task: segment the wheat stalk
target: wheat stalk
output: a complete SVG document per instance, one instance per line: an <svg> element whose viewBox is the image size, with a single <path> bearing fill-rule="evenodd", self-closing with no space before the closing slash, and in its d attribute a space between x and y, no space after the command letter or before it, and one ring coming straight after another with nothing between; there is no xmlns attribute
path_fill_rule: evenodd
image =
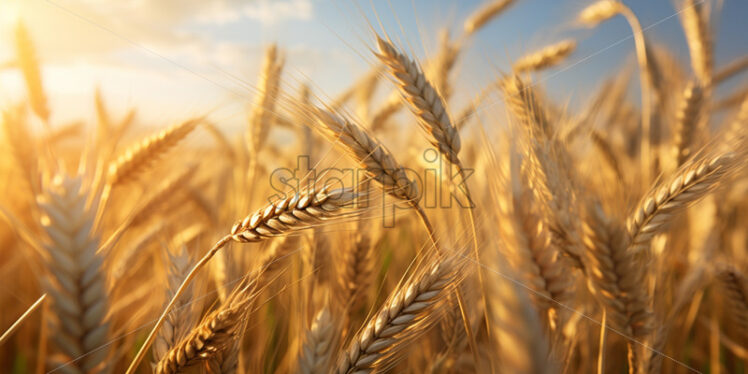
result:
<svg viewBox="0 0 748 374"><path fill-rule="evenodd" d="M600 0L584 9L579 16L579 21L587 26L592 27L617 15L622 15L628 22L632 30L635 44L637 60L639 67L641 91L641 128L642 132L640 157L643 173L643 178L647 184L650 180L651 166L650 156L651 150L651 93L652 77L648 59L647 46L642 27L638 19L629 7L616 0Z"/></svg>
<svg viewBox="0 0 748 374"><path fill-rule="evenodd" d="M436 260L415 277L399 287L393 292L388 300L366 324L342 353L335 372L340 373L366 373L378 370L385 370L393 364L403 345L421 335L437 320L434 309L446 294L449 288L457 287L459 283L459 267L455 260Z"/></svg>
<svg viewBox="0 0 748 374"><path fill-rule="evenodd" d="M526 72L543 70L558 64L574 52L577 43L573 40L568 39L546 47L538 51L523 57L514 63L513 68L514 72Z"/></svg>
<svg viewBox="0 0 748 374"><path fill-rule="evenodd" d="M26 310L13 324L0 335L0 345L2 345L21 325L25 319L35 311L44 301L47 295L45 293L40 297L30 306Z"/></svg>
<svg viewBox="0 0 748 374"><path fill-rule="evenodd" d="M728 80L732 77L748 69L748 56L743 56L732 61L714 73L711 84L716 85Z"/></svg>
<svg viewBox="0 0 748 374"><path fill-rule="evenodd" d="M80 176L74 178L58 176L45 188L44 193L38 200L38 205L42 213L41 225L48 238L47 250L50 278L46 285L57 319L54 341L57 347L67 358L62 362L75 372L108 371L106 359L110 351L108 341L109 325L107 321L108 300L102 264L104 259L97 251L99 247L99 234L94 229L94 214L88 205L88 196Z"/></svg>

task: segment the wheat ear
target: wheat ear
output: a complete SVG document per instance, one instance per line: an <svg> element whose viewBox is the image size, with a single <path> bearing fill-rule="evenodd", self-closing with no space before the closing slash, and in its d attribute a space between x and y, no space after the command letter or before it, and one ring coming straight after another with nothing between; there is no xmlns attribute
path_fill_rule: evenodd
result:
<svg viewBox="0 0 748 374"><path fill-rule="evenodd" d="M66 364L72 371L87 372L94 370L108 371L106 359L110 351L108 341L109 326L107 319L108 300L104 275L102 267L104 259L98 252L100 242L99 235L94 229L94 214L88 205L88 195L80 177L73 178L57 176L38 199L38 205L42 213L41 225L48 238L47 250L50 281L46 283L58 321L53 339L57 347L66 357L64 363L70 360L76 361Z"/></svg>
<svg viewBox="0 0 748 374"><path fill-rule="evenodd" d="M448 30L444 29L439 32L439 49L437 54L432 62L428 64L427 76L435 88L440 94L445 101L452 95L452 89L449 78L450 72L454 69L461 50L461 41L451 41Z"/></svg>
<svg viewBox="0 0 748 374"><path fill-rule="evenodd" d="M640 256L627 245L630 241L622 227L616 222L610 220L596 202L588 202L587 217L584 223L584 242L587 248L586 257L586 271L589 289L605 308L608 322L623 333L627 339L643 340L652 331L654 317L650 305L650 298L644 286L646 274L645 267L640 260ZM640 347L633 342L629 342L629 367L632 374L640 363L641 356Z"/></svg>
<svg viewBox="0 0 748 374"><path fill-rule="evenodd" d="M464 23L464 30L467 35L470 35L478 31L493 19L495 18L511 5L515 0L494 0L481 7L468 17Z"/></svg>
<svg viewBox="0 0 748 374"><path fill-rule="evenodd" d="M429 326L436 322L438 314L433 310L444 297L450 288L457 287L459 280L458 264L453 260L443 260L439 259L415 277L397 288L388 300L353 339L341 356L335 372L340 374L367 373L379 370L385 370L393 364L405 344L423 334Z"/></svg>
<svg viewBox="0 0 748 374"><path fill-rule="evenodd" d="M354 192L349 188L341 189L331 189L327 186L317 189L311 189L297 193L259 210L253 214L236 223L231 229L230 238L235 241L244 243L257 242L273 237L287 234L292 231L309 227L319 222L341 214L344 207L351 206L360 195Z"/></svg>
<svg viewBox="0 0 748 374"><path fill-rule="evenodd" d="M234 225L230 233L215 243L209 250L194 266L184 279L172 298L165 308L140 349L128 367L127 374L133 374L153 342L156 333L180 296L196 275L210 260L222 248L230 241L246 243L251 242L258 242L273 237L285 235L297 230L307 228L321 221L342 213L343 208L350 205L360 194L353 193L350 189L340 189L330 190L327 186L319 189L313 188L307 191L297 193L268 206Z"/></svg>
<svg viewBox="0 0 748 374"><path fill-rule="evenodd" d="M391 43L381 38L377 34L378 57L389 69L392 76L398 83L401 94L404 100L408 102L412 113L418 118L422 129L428 134L428 140L451 164L456 166L460 175L462 183L457 186L468 200L469 205L468 213L471 225L474 254L477 264L477 270L482 296L485 302L483 275L477 239L474 206L472 195L466 182L467 176L458 155L461 145L459 132L454 126L446 110L445 101L426 78L421 68L417 63L398 51ZM455 293L463 316L463 321L471 343L471 349L477 360L477 349L470 325L466 315L464 302L461 292L458 288ZM434 244L438 248L432 226L421 206L414 205ZM489 326L488 316L484 314L487 330Z"/></svg>
<svg viewBox="0 0 748 374"><path fill-rule="evenodd" d="M518 269L522 269L522 274L528 284L537 295L536 302L544 309L552 313L548 316L555 315L556 303L566 304L570 298L572 276L569 276L567 268L563 265L560 251L551 241L550 232L545 224L536 212L532 211L533 202L530 190L520 184L521 177L517 167L512 167L511 181L505 182L510 184L508 193L499 197L499 212L500 216L499 225L502 236L506 241L511 260L516 263ZM556 321L551 320L552 326Z"/></svg>
<svg viewBox="0 0 748 374"><path fill-rule="evenodd" d="M523 57L514 63L513 70L516 72L526 72L543 70L558 64L572 54L576 47L576 41L572 40L565 40L546 47L538 51Z"/></svg>
<svg viewBox="0 0 748 374"><path fill-rule="evenodd" d="M431 135L429 140L450 162L456 165L461 165L457 156L461 147L459 133L454 127L446 111L446 106L442 98L426 78L418 64L396 50L394 46L377 35L377 41L379 53L377 55L382 62L389 67L391 74L397 81L404 100L408 102L412 111L418 119L423 129Z"/></svg>
<svg viewBox="0 0 748 374"><path fill-rule="evenodd" d="M141 173L148 168L151 162L165 153L188 135L201 121L201 119L193 119L168 128L161 131L144 139L129 149L114 162L109 167L107 184L113 187L135 178Z"/></svg>
<svg viewBox="0 0 748 374"><path fill-rule="evenodd" d="M321 309L315 316L311 326L306 333L306 338L302 345L298 360L298 367L297 372L304 374L325 374L330 372L331 359L335 348L337 338L339 334L336 327L336 323L327 305Z"/></svg>
<svg viewBox="0 0 748 374"><path fill-rule="evenodd" d="M26 182L33 197L38 195L41 187L40 183L39 162L32 136L25 120L19 110L11 111L6 111L2 112L3 128L7 143L12 155L16 162L19 170L24 176Z"/></svg>
<svg viewBox="0 0 748 374"><path fill-rule="evenodd" d="M375 266L373 246L371 242L369 233L365 222L359 218L354 242L352 246L344 251L343 256L343 270L341 271L339 283L344 292L341 299L349 312L354 312L363 304L366 296L366 291L371 284Z"/></svg>
<svg viewBox="0 0 748 374"><path fill-rule="evenodd" d="M493 273L489 275L490 296L488 307L493 327L492 338L495 345L500 347L499 354L502 373L552 373L556 371L555 367L550 357L550 347L535 309L529 301L526 292L511 280L510 276L502 275L508 272L504 267L499 266L503 273ZM502 264L498 261L494 261L498 265Z"/></svg>
<svg viewBox="0 0 748 374"><path fill-rule="evenodd" d="M249 130L247 134L247 143L251 153L251 157L255 157L265 143L269 132L269 126L274 116L275 104L280 88L280 79L284 63L284 59L278 53L277 47L274 43L266 49L262 70L258 84L259 93L250 115L249 120Z"/></svg>
<svg viewBox="0 0 748 374"><path fill-rule="evenodd" d="M675 143L675 148L677 163L680 167L690 156L695 145L694 143L701 116L703 101L703 93L699 84L691 81L684 91L678 111L676 114Z"/></svg>
<svg viewBox="0 0 748 374"><path fill-rule="evenodd" d="M694 73L699 79L702 85L706 87L711 85L713 65L713 47L709 25L708 13L704 6L703 1L691 0L686 0L683 2L682 15L682 21L690 54L692 67Z"/></svg>
<svg viewBox="0 0 748 374"><path fill-rule="evenodd" d="M735 269L726 267L719 271L718 277L725 291L728 302L728 308L730 317L738 327L741 335L748 340L748 279L742 274Z"/></svg>
<svg viewBox="0 0 748 374"><path fill-rule="evenodd" d="M716 156L692 160L685 165L670 179L658 185L644 197L639 205L630 216L627 222L628 233L631 239L631 250L637 252L647 249L652 238L665 229L674 216L701 198L716 187L735 166L739 161L732 152Z"/></svg>
<svg viewBox="0 0 748 374"><path fill-rule="evenodd" d="M236 289L220 308L204 317L200 324L196 327L183 339L163 356L154 369L156 374L167 374L178 373L189 367L205 361L222 352L233 343L242 319L246 317L246 311L256 298L257 292L257 282L253 279L244 282Z"/></svg>
<svg viewBox="0 0 748 374"><path fill-rule="evenodd" d="M531 138L542 139L548 139L554 134L546 114L531 85L527 85L518 75L512 75L503 79L500 83L507 104L511 112L519 121L525 130L529 132Z"/></svg>
<svg viewBox="0 0 748 374"><path fill-rule="evenodd" d="M607 20L617 15L621 12L623 4L615 0L600 0L590 5L581 11L579 15L579 21L584 24L591 27Z"/></svg>
<svg viewBox="0 0 748 374"><path fill-rule="evenodd" d="M40 68L31 39L26 28L22 23L18 23L15 32L16 55L18 67L21 69L28 91L30 104L33 111L38 117L42 119L48 129L49 127L48 123L50 114L46 96L43 89Z"/></svg>
<svg viewBox="0 0 748 374"><path fill-rule="evenodd" d="M154 363L154 367L168 354L169 350L182 340L189 332L195 315L190 308L189 309L192 290L188 289L186 294L182 295L177 301L175 305L176 309L169 313L165 321L154 342L152 353ZM168 291L167 296L171 298L190 269L190 259L185 246L181 245L178 251L174 253L168 252Z"/></svg>
<svg viewBox="0 0 748 374"><path fill-rule="evenodd" d="M374 136L369 134L366 130L343 117L322 109L316 108L313 112L319 123L324 127L325 133L331 140L337 141L363 166L370 177L380 183L385 190L394 197L416 204L419 200L418 187L416 183L408 178L403 167L394 157Z"/></svg>
<svg viewBox="0 0 748 374"><path fill-rule="evenodd" d="M374 114L370 122L370 128L372 132L377 132L383 129L388 120L400 110L404 106L397 92L394 92L379 109Z"/></svg>

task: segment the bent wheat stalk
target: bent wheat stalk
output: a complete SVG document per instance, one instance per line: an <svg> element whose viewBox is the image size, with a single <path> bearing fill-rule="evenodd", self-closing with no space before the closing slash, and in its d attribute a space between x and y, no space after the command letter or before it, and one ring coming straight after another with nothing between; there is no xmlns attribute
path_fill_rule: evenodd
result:
<svg viewBox="0 0 748 374"><path fill-rule="evenodd" d="M444 100L428 80L419 65L399 51L389 42L376 35L377 44L379 52L377 56L389 69L391 74L398 84L403 99L409 104L411 111L418 119L422 129L428 134L427 140L452 164L456 166L461 178L461 182L458 186L468 201L468 211L471 224L474 254L476 258L477 270L483 300L485 305L485 292L480 254L477 241L476 222L474 214L474 204L467 183L467 174L458 156L461 146L460 134L452 122L446 110L446 105ZM456 293L463 317L463 321L470 340L473 353L477 355L474 337L468 320L466 316L463 298L459 289ZM421 217L424 224L432 232L433 228L419 205L416 210ZM487 330L490 334L488 315L484 313ZM434 237L432 233L432 242Z"/></svg>
<svg viewBox="0 0 748 374"><path fill-rule="evenodd" d="M651 119L651 80L647 54L647 49L643 30L636 15L632 12L630 8L618 1L614 0L601 0L584 9L580 14L579 19L583 24L592 27L617 15L622 15L629 24L632 30L635 44L635 48L639 67L641 90L641 98L642 102L641 109L641 125L642 133L640 158L641 158L644 183L649 183L651 168L652 167L650 159L651 149L650 139L651 135L650 125Z"/></svg>

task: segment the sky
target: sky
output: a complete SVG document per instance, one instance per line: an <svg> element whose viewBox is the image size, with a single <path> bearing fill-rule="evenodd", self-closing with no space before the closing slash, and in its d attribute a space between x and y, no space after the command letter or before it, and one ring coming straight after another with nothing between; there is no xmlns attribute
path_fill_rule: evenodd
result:
<svg viewBox="0 0 748 374"><path fill-rule="evenodd" d="M282 87L289 93L295 92L302 81L310 83L316 95L323 99L334 97L373 65L373 32L384 33L421 62L434 52L439 29L449 28L453 36L459 36L465 18L482 4L483 0L449 1L423 0L129 0L0 0L0 64L13 59L13 28L22 19L29 30L43 65L43 82L50 101L53 124L79 119L93 121L94 89L99 87L113 113L122 113L135 106L141 124L161 127L193 116L210 113L210 118L228 130L241 127L256 91L255 86L265 46L276 42L287 58ZM453 100L464 103L509 67L510 62L526 53L569 37L578 40L578 47L567 63L536 77L554 98L573 107L583 102L603 80L632 59L634 46L629 26L620 16L593 29L580 28L574 18L591 0L521 0L476 35L458 64L459 83ZM679 0L638 0L624 2L637 14L649 40L664 45L683 62L689 57L677 12ZM716 67L748 53L748 1L726 0L714 4L722 10L713 18L716 33ZM26 93L18 70L3 68L0 72L0 106L15 103Z"/></svg>

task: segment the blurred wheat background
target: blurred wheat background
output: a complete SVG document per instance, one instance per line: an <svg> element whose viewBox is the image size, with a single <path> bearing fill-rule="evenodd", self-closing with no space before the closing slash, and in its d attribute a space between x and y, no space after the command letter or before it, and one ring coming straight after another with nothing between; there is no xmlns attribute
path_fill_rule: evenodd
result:
<svg viewBox="0 0 748 374"><path fill-rule="evenodd" d="M748 369L748 216L747 135L748 5L739 1L679 0L657 2L502 0L447 2L230 1L5 1L0 2L0 314L0 373L370 373L745 373Z"/></svg>

